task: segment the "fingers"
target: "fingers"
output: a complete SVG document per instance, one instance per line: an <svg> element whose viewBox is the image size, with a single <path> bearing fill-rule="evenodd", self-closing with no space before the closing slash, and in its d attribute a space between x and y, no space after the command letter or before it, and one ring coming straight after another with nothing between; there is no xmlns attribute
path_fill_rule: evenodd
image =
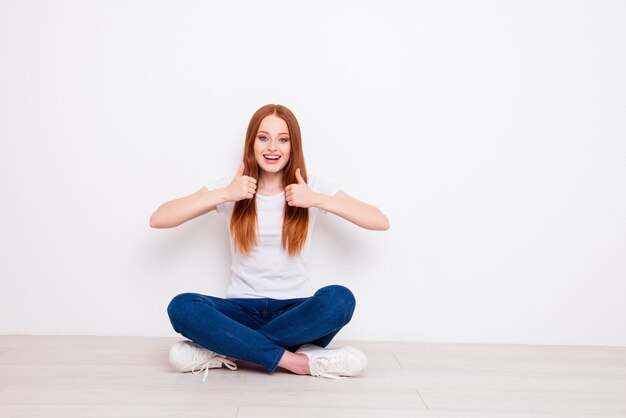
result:
<svg viewBox="0 0 626 418"><path fill-rule="evenodd" d="M251 199L253 198L255 193L256 193L255 188L250 188L243 192L241 199Z"/></svg>
<svg viewBox="0 0 626 418"><path fill-rule="evenodd" d="M244 175L243 174L245 170L245 164L242 160L242 162L235 176L235 177L239 177Z"/></svg>
<svg viewBox="0 0 626 418"><path fill-rule="evenodd" d="M286 189L285 194L285 199L288 205L291 206L296 206L295 199L294 191Z"/></svg>
<svg viewBox="0 0 626 418"><path fill-rule="evenodd" d="M245 167L245 162L242 162L228 187L230 201L234 201L235 202L244 199L252 199L256 193L257 181L254 177L244 175Z"/></svg>
<svg viewBox="0 0 626 418"><path fill-rule="evenodd" d="M256 180L250 177L245 176L244 179L244 183L242 185L242 190L249 195L254 195L256 192L257 185L256 184ZM248 180L247 183L245 180Z"/></svg>
<svg viewBox="0 0 626 418"><path fill-rule="evenodd" d="M298 182L298 184L306 184L306 183L301 175L300 170L300 168L297 168L296 171L296 178Z"/></svg>
<svg viewBox="0 0 626 418"><path fill-rule="evenodd" d="M254 184L256 189L256 185L257 181L254 177L246 176L244 174L245 168L245 164L246 163L242 162L235 176L235 178L242 177L249 182Z"/></svg>
<svg viewBox="0 0 626 418"><path fill-rule="evenodd" d="M234 178L232 183L234 188L239 191L235 193L238 193L240 197L236 200L247 199L252 199L256 193L257 185L257 181L255 178L243 175Z"/></svg>

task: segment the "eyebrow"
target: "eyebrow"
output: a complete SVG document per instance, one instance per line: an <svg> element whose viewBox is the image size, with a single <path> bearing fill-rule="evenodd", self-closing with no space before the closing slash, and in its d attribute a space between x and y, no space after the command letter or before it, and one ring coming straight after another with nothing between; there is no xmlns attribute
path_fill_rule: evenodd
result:
<svg viewBox="0 0 626 418"><path fill-rule="evenodd" d="M283 133L279 133L278 135L290 135L286 132L281 132ZM269 134L269 132L265 131L259 131L259 133L264 133Z"/></svg>

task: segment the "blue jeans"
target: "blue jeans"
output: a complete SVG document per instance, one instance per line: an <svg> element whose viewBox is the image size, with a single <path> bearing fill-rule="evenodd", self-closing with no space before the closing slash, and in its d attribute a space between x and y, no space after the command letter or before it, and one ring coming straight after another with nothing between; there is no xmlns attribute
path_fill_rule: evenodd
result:
<svg viewBox="0 0 626 418"><path fill-rule="evenodd" d="M256 363L262 366L270 372L275 370L285 350L296 351L302 344L309 343L325 348L344 325L349 322L353 314L355 306L355 298L348 288L338 285L332 285L321 288L312 297L280 300L267 298L220 298L194 293L183 293L173 298L167 309L171 323L175 331L206 348L226 356Z"/></svg>

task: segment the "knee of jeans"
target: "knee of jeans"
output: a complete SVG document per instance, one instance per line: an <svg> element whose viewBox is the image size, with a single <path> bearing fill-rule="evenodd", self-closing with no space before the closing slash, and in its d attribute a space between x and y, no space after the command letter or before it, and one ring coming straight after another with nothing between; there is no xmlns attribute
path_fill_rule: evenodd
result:
<svg viewBox="0 0 626 418"><path fill-rule="evenodd" d="M351 290L344 286L340 285L332 285L320 289L331 294L333 303L344 308L346 317L346 323L350 320L352 316L355 309L356 304L356 300L354 295Z"/></svg>
<svg viewBox="0 0 626 418"><path fill-rule="evenodd" d="M181 315L184 311L188 310L188 306L191 302L193 295L192 293L183 293L174 297L170 302L167 308L168 315L172 324L176 330L179 319L185 315Z"/></svg>

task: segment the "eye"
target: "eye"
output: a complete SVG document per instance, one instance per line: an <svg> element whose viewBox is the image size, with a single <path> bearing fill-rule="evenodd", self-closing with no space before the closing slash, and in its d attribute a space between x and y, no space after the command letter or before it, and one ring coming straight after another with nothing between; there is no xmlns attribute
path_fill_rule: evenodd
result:
<svg viewBox="0 0 626 418"><path fill-rule="evenodd" d="M258 139L264 142L268 140L268 138L266 136L262 135L257 137L259 138ZM288 138L282 137L284 138L279 138L278 141L284 143L288 142L289 140Z"/></svg>

